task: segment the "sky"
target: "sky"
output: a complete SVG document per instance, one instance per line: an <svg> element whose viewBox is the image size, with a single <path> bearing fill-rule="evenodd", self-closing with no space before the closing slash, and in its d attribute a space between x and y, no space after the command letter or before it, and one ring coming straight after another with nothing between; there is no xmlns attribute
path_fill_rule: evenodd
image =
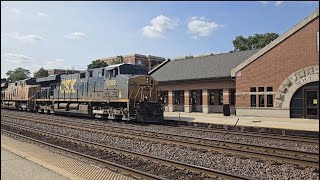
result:
<svg viewBox="0 0 320 180"><path fill-rule="evenodd" d="M30 70L31 74L42 67L49 69L57 68L85 70L90 62L99 58L115 56L116 55L141 54L158 56L172 59L176 57L212 53L224 53L234 49L232 42L239 35L246 36L271 32L282 34L309 15L319 6L319 2L313 1L290 2L286 1L250 1L246 2L226 1L209 1L195 2L189 1L185 2L181 1L129 2L86 1L54 2L18 2L7 2L1 1L1 78L6 77L5 72L20 67Z"/></svg>

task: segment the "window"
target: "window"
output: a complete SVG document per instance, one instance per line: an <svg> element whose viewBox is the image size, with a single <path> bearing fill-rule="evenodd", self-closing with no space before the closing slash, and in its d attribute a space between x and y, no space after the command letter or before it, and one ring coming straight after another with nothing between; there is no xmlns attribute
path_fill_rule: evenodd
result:
<svg viewBox="0 0 320 180"><path fill-rule="evenodd" d="M264 101L264 95L262 94L263 95L259 95L259 107L264 107L265 101L264 103L265 99ZM259 87L258 90L260 92L264 92L264 87Z"/></svg>
<svg viewBox="0 0 320 180"><path fill-rule="evenodd" d="M259 95L259 107L264 107L264 95Z"/></svg>
<svg viewBox="0 0 320 180"><path fill-rule="evenodd" d="M119 68L120 70L120 74L147 74L148 72L148 70L144 67L135 65L123 64L125 65L121 65Z"/></svg>
<svg viewBox="0 0 320 180"><path fill-rule="evenodd" d="M264 92L264 87L259 87L258 90L260 92Z"/></svg>
<svg viewBox="0 0 320 180"><path fill-rule="evenodd" d="M267 107L273 107L273 95L272 94L268 94L267 97ZM267 87L267 92L272 92L273 90L273 88L271 87Z"/></svg>
<svg viewBox="0 0 320 180"><path fill-rule="evenodd" d="M113 77L116 77L118 74L118 68L114 68L116 69L113 69Z"/></svg>
<svg viewBox="0 0 320 180"><path fill-rule="evenodd" d="M215 97L214 91L211 91L209 94L209 105L214 105L214 95Z"/></svg>
<svg viewBox="0 0 320 180"><path fill-rule="evenodd" d="M250 95L250 97L251 107L256 107L256 95ZM255 94L256 90L256 87L251 87L250 90L250 92L254 92Z"/></svg>
<svg viewBox="0 0 320 180"><path fill-rule="evenodd" d="M181 104L181 98L180 100L181 92L182 91L175 91L174 98L174 104L179 105L177 104Z"/></svg>
<svg viewBox="0 0 320 180"><path fill-rule="evenodd" d="M235 89L230 89L230 105L235 105Z"/></svg>
<svg viewBox="0 0 320 180"><path fill-rule="evenodd" d="M223 90L221 90L223 89L219 90L219 99L220 97L219 105L223 105Z"/></svg>
<svg viewBox="0 0 320 180"><path fill-rule="evenodd" d="M89 71L89 77L93 77L93 72L91 71Z"/></svg>
<svg viewBox="0 0 320 180"><path fill-rule="evenodd" d="M162 102L164 105L168 105L168 91L161 91L160 94L161 99L162 97Z"/></svg>
<svg viewBox="0 0 320 180"><path fill-rule="evenodd" d="M106 69L102 69L102 73L101 71L102 74L100 75L104 76L105 70Z"/></svg>
<svg viewBox="0 0 320 180"><path fill-rule="evenodd" d="M273 90L273 88L271 87L267 87L267 92L272 92Z"/></svg>
<svg viewBox="0 0 320 180"><path fill-rule="evenodd" d="M209 93L209 104L212 105L222 105L223 103L223 90L221 89L214 89L216 90L211 90Z"/></svg>
<svg viewBox="0 0 320 180"><path fill-rule="evenodd" d="M142 60L138 60L137 63L138 64L142 64Z"/></svg>
<svg viewBox="0 0 320 180"><path fill-rule="evenodd" d="M82 73L80 73L80 78L82 78L80 79L85 78L85 74L87 73L84 72Z"/></svg>

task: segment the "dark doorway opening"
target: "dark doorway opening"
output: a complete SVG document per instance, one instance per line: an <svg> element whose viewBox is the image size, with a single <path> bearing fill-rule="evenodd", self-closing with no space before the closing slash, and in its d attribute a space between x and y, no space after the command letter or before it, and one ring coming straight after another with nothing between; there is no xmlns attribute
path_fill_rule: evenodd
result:
<svg viewBox="0 0 320 180"><path fill-rule="evenodd" d="M304 118L315 119L319 119L319 82L313 82L305 85L298 89L294 94L291 100L290 105L290 117L293 118Z"/></svg>

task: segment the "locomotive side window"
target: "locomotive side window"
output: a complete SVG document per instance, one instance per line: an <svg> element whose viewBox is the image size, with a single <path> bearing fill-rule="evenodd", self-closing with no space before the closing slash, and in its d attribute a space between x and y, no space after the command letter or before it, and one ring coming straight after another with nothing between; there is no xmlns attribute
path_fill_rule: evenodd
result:
<svg viewBox="0 0 320 180"><path fill-rule="evenodd" d="M112 73L112 70L107 71L109 72L109 79L111 79L113 71Z"/></svg>
<svg viewBox="0 0 320 180"><path fill-rule="evenodd" d="M100 75L104 76L105 70L106 69L102 69L102 74Z"/></svg>
<svg viewBox="0 0 320 180"><path fill-rule="evenodd" d="M86 77L85 76L86 73L84 72L85 73L80 73L80 77L81 79Z"/></svg>
<svg viewBox="0 0 320 180"><path fill-rule="evenodd" d="M148 72L146 68L138 66L134 66L126 64L123 65L119 67L120 71L120 74L147 74Z"/></svg>
<svg viewBox="0 0 320 180"><path fill-rule="evenodd" d="M116 68L112 71L114 71L114 76L115 78L118 74L118 68Z"/></svg>
<svg viewBox="0 0 320 180"><path fill-rule="evenodd" d="M89 71L89 77L93 77L93 72L91 71Z"/></svg>

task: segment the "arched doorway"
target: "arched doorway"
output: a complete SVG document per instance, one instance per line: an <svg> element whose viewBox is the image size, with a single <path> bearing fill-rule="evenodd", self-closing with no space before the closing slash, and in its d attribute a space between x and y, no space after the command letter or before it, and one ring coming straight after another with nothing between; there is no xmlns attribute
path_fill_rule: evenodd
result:
<svg viewBox="0 0 320 180"><path fill-rule="evenodd" d="M317 82L312 82L304 85L297 90L292 97L290 104L290 117L293 118L302 118L319 119L319 81L315 81Z"/></svg>

